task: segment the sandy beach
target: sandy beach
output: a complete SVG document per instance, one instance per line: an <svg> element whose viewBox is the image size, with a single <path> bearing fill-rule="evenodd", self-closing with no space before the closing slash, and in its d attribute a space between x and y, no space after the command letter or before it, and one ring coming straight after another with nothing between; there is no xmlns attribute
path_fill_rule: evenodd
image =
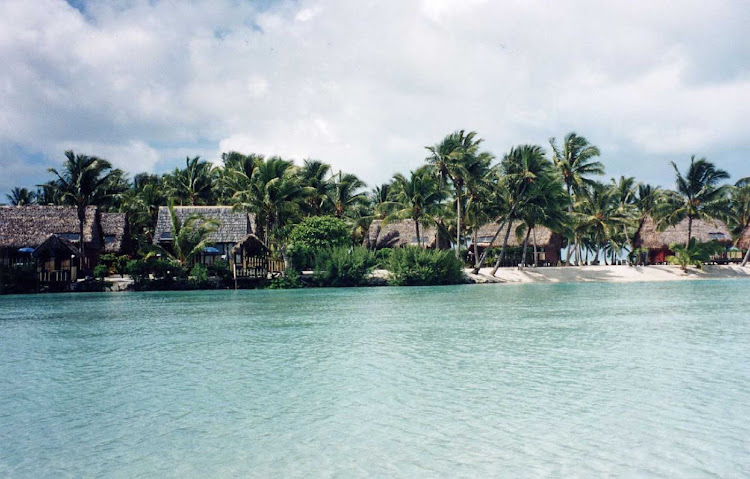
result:
<svg viewBox="0 0 750 479"><path fill-rule="evenodd" d="M475 283L550 283L583 282L656 282L694 280L740 278L750 279L750 267L743 268L738 265L706 265L703 270L691 267L686 274L677 266L668 265L632 266L620 265L622 266L597 266L526 268L522 270L515 268L500 268L495 277L491 277L491 268L482 268L477 275L472 274L470 269L465 272Z"/></svg>

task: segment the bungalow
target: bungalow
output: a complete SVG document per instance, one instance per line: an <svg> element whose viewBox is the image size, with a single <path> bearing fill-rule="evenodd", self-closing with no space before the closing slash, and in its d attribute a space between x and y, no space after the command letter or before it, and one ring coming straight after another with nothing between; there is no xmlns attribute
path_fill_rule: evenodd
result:
<svg viewBox="0 0 750 479"><path fill-rule="evenodd" d="M425 228L420 224L420 236L418 241L416 229L416 223L410 219L391 222L386 224L381 220L374 220L369 227L368 234L365 240L365 245L375 249L391 248L420 245L424 248L434 249L437 245L439 240L437 228L433 226ZM440 241L442 247L445 248L444 241Z"/></svg>
<svg viewBox="0 0 750 479"><path fill-rule="evenodd" d="M560 234L552 232L549 228L539 226L532 228L529 238L526 261L522 261L520 249L523 245L524 238L517 238L516 231L522 224L521 222L513 222L507 246L511 250L506 252L504 261L501 266L515 266L523 262L540 266L556 266L560 260L560 253L563 243L563 238ZM490 245L496 249L502 247L504 241L507 223L503 228L500 234L492 241L500 225L496 223L490 223L480 227L476 235L477 248L480 254ZM472 244L469 251L473 251Z"/></svg>
<svg viewBox="0 0 750 479"><path fill-rule="evenodd" d="M104 248L103 253L120 255L125 254L130 251L131 243L129 224L126 213L100 213L100 222L103 238Z"/></svg>
<svg viewBox="0 0 750 479"><path fill-rule="evenodd" d="M215 232L211 233L208 238L211 246L205 249L200 258L201 264L208 265L221 258L226 260L230 258L235 245L246 239L249 234L254 233L255 215L244 212L235 212L231 206L175 206L174 211L179 221L184 222L190 215L198 215L208 219L214 219L220 224ZM157 221L154 236L154 244L161 246L168 250L172 248L173 237L172 224L168 206L159 208Z"/></svg>
<svg viewBox="0 0 750 479"><path fill-rule="evenodd" d="M77 213L75 208L63 206L2 206L0 210L0 264L12 265L28 259L31 252L35 251L53 235L64 240L79 251L81 241ZM84 248L86 256L84 267L95 264L97 258L102 245L102 238L98 216L98 212L96 206L91 206L86 209L86 214L83 234ZM65 255L75 254L69 251L64 251ZM79 263L82 258L78 257Z"/></svg>
<svg viewBox="0 0 750 479"><path fill-rule="evenodd" d="M679 243L685 244L688 234L688 218L683 220L677 224L660 231L652 217L647 217L634 239L634 247L639 248L644 248L648 250L648 263L653 264L665 263L668 257L675 253L669 249L670 244ZM693 219L691 236L701 243L713 241L717 241L730 247L732 241L731 234L725 223L719 220L703 221L705 220Z"/></svg>

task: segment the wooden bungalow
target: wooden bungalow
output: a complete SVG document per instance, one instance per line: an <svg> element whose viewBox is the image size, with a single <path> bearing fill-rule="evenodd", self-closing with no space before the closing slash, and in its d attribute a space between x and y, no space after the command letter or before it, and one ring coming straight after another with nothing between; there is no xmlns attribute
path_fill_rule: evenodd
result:
<svg viewBox="0 0 750 479"><path fill-rule="evenodd" d="M270 275L272 276L283 273L284 269L284 262L272 259L269 248L255 235L251 233L235 244L231 251L232 257L232 269L234 278L266 278Z"/></svg>
<svg viewBox="0 0 750 479"><path fill-rule="evenodd" d="M44 254L50 254L67 249L68 260L74 255L74 265L65 266L69 272L75 266L77 274L95 263L102 247L102 237L97 209L93 206L87 208L83 234L85 258L81 258L80 249L81 241L77 214L75 208L62 206L1 206L0 211L0 264L12 265L29 261L32 251L36 257L43 257L35 253L45 243ZM42 263L40 274L46 272L61 271L46 263Z"/></svg>
<svg viewBox="0 0 750 479"><path fill-rule="evenodd" d="M175 206L174 210L178 220L183 221L191 215L198 215L218 221L219 225L216 231L209 235L208 239L212 246L201 255L200 263L208 266L218 259L228 260L233 253L233 249L236 244L246 239L247 235L254 232L255 218L253 214L233 211L232 206ZM160 207L154 237L154 243L171 250L173 238L171 218L168 207Z"/></svg>
<svg viewBox="0 0 750 479"><path fill-rule="evenodd" d="M40 283L64 283L77 282L79 275L79 259L81 256L81 252L71 241L57 234L52 234L32 253L37 262L37 271Z"/></svg>
<svg viewBox="0 0 750 479"><path fill-rule="evenodd" d="M422 248L429 248L433 249L437 247L439 241L437 228L433 227L429 227L425 228L420 225L420 237L418 242L416 231L416 225L414 221L410 219L391 222L386 224L381 220L373 220L368 231L368 236L365 240L366 245L374 249L393 248L409 246L417 246L421 242ZM443 241L440 241L442 248L446 246L442 245Z"/></svg>
<svg viewBox="0 0 750 479"><path fill-rule="evenodd" d="M635 248L646 248L648 252L648 263L653 264L665 263L668 257L675 253L669 249L670 244L678 243L685 244L688 234L688 219L683 220L677 224L660 231L657 224L651 217L647 217L641 228L636 234L634 244ZM692 225L692 236L697 242L702 243L713 241L717 241L730 248L732 241L732 236L726 224L719 220L706 221L695 219Z"/></svg>
<svg viewBox="0 0 750 479"><path fill-rule="evenodd" d="M100 213L100 222L103 238L103 253L121 255L128 254L131 250L131 242L129 226L126 213Z"/></svg>
<svg viewBox="0 0 750 479"><path fill-rule="evenodd" d="M529 237L526 260L522 260L520 249L523 245L524 238L517 238L516 231L522 222L514 222L511 227L511 231L508 241L506 254L502 266L516 266L520 263L533 264L540 266L556 266L560 260L560 253L563 243L563 237L559 234L552 232L549 228L538 226L532 229ZM501 224L491 222L480 227L476 236L477 245L480 255L489 245ZM500 233L490 245L497 250L503 246L507 225L505 225ZM473 252L473 243L469 250Z"/></svg>

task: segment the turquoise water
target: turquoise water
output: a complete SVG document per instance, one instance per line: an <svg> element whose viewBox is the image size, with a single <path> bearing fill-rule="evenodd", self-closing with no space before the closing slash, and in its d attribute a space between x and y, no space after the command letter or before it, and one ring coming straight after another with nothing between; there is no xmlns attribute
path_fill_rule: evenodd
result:
<svg viewBox="0 0 750 479"><path fill-rule="evenodd" d="M713 477L750 478L750 282L725 280L671 283L459 286L455 287L93 294L0 297L0 477L182 477Z"/></svg>

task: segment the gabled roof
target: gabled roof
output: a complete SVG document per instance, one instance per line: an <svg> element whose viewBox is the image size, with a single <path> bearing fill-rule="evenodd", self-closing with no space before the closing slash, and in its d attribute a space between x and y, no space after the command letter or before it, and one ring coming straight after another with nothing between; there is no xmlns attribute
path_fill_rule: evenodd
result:
<svg viewBox="0 0 750 479"><path fill-rule="evenodd" d="M80 257L81 253L79 249L68 240L56 234L52 234L40 245L36 249L33 254L36 258L61 255L68 255Z"/></svg>
<svg viewBox="0 0 750 479"><path fill-rule="evenodd" d="M254 214L233 211L232 206L174 206L176 217L182 222L191 215L199 215L204 217L217 220L220 224L216 231L209 236L208 240L213 243L237 243L244 239L248 234L253 232ZM172 240L172 225L168 207L162 205L159 209L154 238L154 244Z"/></svg>
<svg viewBox="0 0 750 479"><path fill-rule="evenodd" d="M79 228L76 208L64 206L0 206L0 249L11 250L25 247L38 248L51 234L56 234L72 238L78 236ZM97 249L102 245L97 220L97 209L94 205L86 208L86 219L84 227L84 239L87 249Z"/></svg>
<svg viewBox="0 0 750 479"><path fill-rule="evenodd" d="M129 232L127 216L125 213L100 213L100 221L102 232L104 239L104 253L122 253L127 248L129 240Z"/></svg>
<svg viewBox="0 0 750 479"><path fill-rule="evenodd" d="M659 231L656 223L651 217L647 217L644 221L643 225L639 233L634 242L637 247L644 247L650 249L668 249L670 244L677 243L686 243L688 232L688 218L681 221L676 225L667 227L664 231ZM705 220L693 219L691 236L699 243L709 242L715 240L723 242L731 242L732 236L725 223L719 220L703 221Z"/></svg>

